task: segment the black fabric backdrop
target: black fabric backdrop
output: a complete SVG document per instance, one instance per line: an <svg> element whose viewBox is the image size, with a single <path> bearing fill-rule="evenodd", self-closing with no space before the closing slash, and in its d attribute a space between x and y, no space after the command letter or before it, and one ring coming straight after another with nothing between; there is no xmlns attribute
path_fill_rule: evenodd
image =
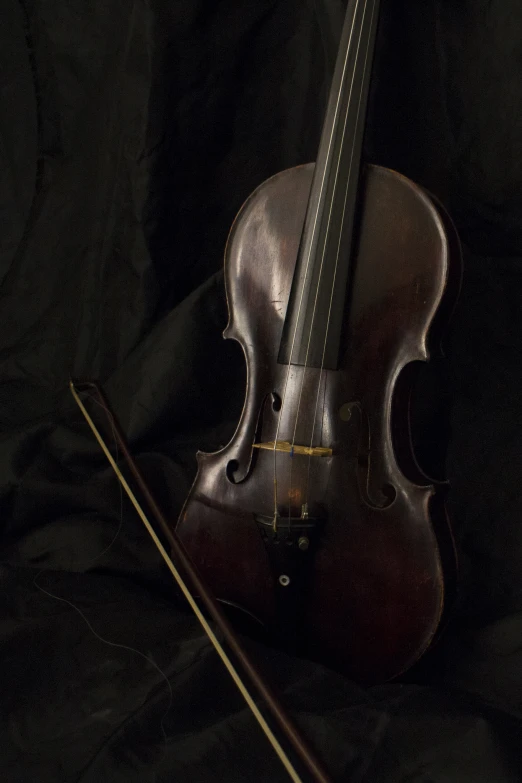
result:
<svg viewBox="0 0 522 783"><path fill-rule="evenodd" d="M245 372L240 348L220 339L226 318L221 269L226 233L241 202L265 178L283 168L314 159L344 8L340 0L186 0L182 4L158 0L4 0L1 7L0 453L1 541L0 689L2 697L0 759L3 779L12 783L72 781L287 781L284 773L193 618L175 596L168 575L76 409L67 389L69 374L100 379L163 506L174 520L194 476L196 449L212 450L228 441L243 402ZM453 420L446 468L452 484L450 504L461 555L462 589L444 640L423 665L402 682L366 690L321 667L256 645L253 652L338 781L441 783L505 783L522 780L522 529L522 362L522 219L522 5L516 0L384 0L366 142L367 158L402 171L442 197L455 218L465 247L464 287L447 349Z"/></svg>

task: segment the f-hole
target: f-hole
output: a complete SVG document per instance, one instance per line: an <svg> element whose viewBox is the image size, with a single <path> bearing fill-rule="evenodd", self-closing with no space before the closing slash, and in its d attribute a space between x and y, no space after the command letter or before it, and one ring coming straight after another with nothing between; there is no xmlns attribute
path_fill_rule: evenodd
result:
<svg viewBox="0 0 522 783"><path fill-rule="evenodd" d="M269 398L270 400L270 407L275 414L280 411L282 403L281 398L277 392L270 392L263 400L259 412L254 436L248 457L248 462L244 474L238 476L241 466L239 459L233 459L228 462L226 468L226 476L229 482L233 484L238 484L244 482L251 474L254 468L256 460L258 456L258 450L253 447L255 443L259 443L261 434L263 421L263 413Z"/></svg>

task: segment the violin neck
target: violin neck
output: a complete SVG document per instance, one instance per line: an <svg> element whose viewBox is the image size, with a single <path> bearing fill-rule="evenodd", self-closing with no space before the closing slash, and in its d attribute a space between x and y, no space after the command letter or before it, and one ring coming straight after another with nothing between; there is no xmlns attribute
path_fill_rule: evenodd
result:
<svg viewBox="0 0 522 783"><path fill-rule="evenodd" d="M278 361L282 363L334 369L338 367L342 326L344 318L351 259L366 111L379 14L380 0L349 0L321 138L303 232L286 316Z"/></svg>

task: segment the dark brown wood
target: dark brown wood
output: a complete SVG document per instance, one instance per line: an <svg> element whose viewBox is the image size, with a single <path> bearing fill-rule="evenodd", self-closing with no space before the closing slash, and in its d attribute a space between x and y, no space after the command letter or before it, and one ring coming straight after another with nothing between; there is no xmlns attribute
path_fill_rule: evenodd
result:
<svg viewBox="0 0 522 783"><path fill-rule="evenodd" d="M313 164L285 171L262 184L244 205L231 230L224 261L230 319L224 336L238 341L243 348L248 370L244 409L234 438L217 454L198 454L199 471L177 525L177 533L217 597L257 617L269 631L302 654L334 667L365 683L385 681L407 670L427 650L439 627L445 600L444 564L454 562L441 552L442 542L451 541L440 492L417 465L409 439L408 404L399 404L410 393L402 375L412 362L428 360L435 316L450 294L451 254L444 217L426 193L400 174L377 166L367 166L361 181L359 234L343 332L342 357L337 371L278 364L277 357L313 173ZM277 453L278 533L275 537L269 521L274 517L274 453L253 448L255 441L294 440L297 444L331 447L333 456L322 458ZM301 512L306 501L312 526L309 547L300 550L304 530ZM286 587L278 580L281 575L292 576Z"/></svg>
<svg viewBox="0 0 522 783"><path fill-rule="evenodd" d="M230 624L221 607L207 586L204 578L200 573L175 532L171 528L150 490L138 466L131 453L120 425L100 385L92 381L84 381L76 384L78 390L89 389L98 403L106 413L110 422L112 434L143 497L170 546L181 576L191 595L198 597L221 633L226 644L235 657L241 672L246 678L248 684L254 688L256 695L262 699L273 720L278 726L302 765L317 783L327 783L331 780L322 763L313 751L309 742L305 741L300 731L272 689L268 684L246 651L244 645Z"/></svg>

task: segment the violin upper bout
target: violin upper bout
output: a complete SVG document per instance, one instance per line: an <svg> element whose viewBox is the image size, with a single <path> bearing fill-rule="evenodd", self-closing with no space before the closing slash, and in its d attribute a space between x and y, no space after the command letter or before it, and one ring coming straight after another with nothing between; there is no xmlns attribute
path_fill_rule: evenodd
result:
<svg viewBox="0 0 522 783"><path fill-rule="evenodd" d="M313 163L280 172L260 185L246 200L238 214L230 231L225 252L225 282L229 319L223 335L226 339L235 339L242 344L248 359L250 355L273 357L273 353L280 339L308 201L313 171Z"/></svg>

